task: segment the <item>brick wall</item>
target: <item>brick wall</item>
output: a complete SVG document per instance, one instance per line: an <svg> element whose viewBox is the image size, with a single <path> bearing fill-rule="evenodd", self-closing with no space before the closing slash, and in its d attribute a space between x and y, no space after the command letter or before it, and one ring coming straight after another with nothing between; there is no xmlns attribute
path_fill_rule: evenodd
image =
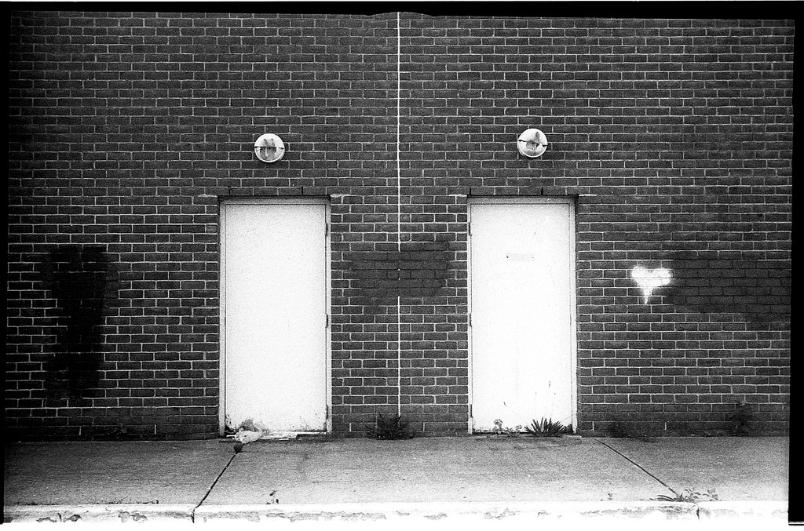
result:
<svg viewBox="0 0 804 531"><path fill-rule="evenodd" d="M333 425L335 432L359 434L376 411L396 411L398 390L403 413L421 433L465 433L468 411L467 196L548 195L577 197L578 427L601 432L617 421L672 431L723 429L738 400L751 403L759 429L787 428L789 380L793 21L454 17L401 13L400 168L402 194L397 195L397 14L348 15L13 12L10 19L9 116L8 318L5 401L7 423L17 437L215 437L218 414L218 200L234 196L331 196ZM636 265L669 268L675 280L644 305L628 271ZM267 131L278 133L289 148L283 161L269 166L257 161L250 149L257 135ZM515 137L528 127L540 127L552 142L545 156L531 161L516 154ZM401 337L401 389L397 389L397 334ZM401 213L401 249L397 248L397 208ZM397 327L397 297L401 303L401 331Z"/></svg>
<svg viewBox="0 0 804 531"><path fill-rule="evenodd" d="M723 428L739 400L750 403L766 429L782 427L787 419L789 390L789 322L792 125L792 23L783 21L447 18L406 15L402 21L404 117L402 121L405 194L415 212L415 200L433 194L577 196L578 415L581 429L605 430L613 421L681 432ZM675 281L644 307L628 271L636 265L670 268ZM544 156L534 161L517 156L512 140L523 130L535 126L545 131L552 143Z"/></svg>

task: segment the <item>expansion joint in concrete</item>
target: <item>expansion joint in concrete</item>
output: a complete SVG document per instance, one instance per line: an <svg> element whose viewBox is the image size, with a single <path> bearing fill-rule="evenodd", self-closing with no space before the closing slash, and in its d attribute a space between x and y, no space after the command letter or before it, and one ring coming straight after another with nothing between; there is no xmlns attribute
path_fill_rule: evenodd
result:
<svg viewBox="0 0 804 531"><path fill-rule="evenodd" d="M227 463L220 472L207 490L205 494L199 502L193 509L190 516L193 523L195 522L195 514L197 510L204 502L208 497L220 479L229 467L237 455L236 451L230 458Z"/></svg>
<svg viewBox="0 0 804 531"><path fill-rule="evenodd" d="M608 448L615 453L622 457L649 476L658 482L673 493L674 495L678 496L679 493L677 492L671 487L666 483L626 455L619 451L613 447L598 439L594 439L599 443Z"/></svg>

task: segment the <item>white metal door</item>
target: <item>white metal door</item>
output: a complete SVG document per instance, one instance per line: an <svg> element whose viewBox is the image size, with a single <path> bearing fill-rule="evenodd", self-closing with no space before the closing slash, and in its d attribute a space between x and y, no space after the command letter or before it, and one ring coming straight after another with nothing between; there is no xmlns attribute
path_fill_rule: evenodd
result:
<svg viewBox="0 0 804 531"><path fill-rule="evenodd" d="M326 204L318 202L241 202L223 203L222 215L223 371L223 401L226 420L233 428L248 418L274 432L322 431L327 427L327 309Z"/></svg>
<svg viewBox="0 0 804 531"><path fill-rule="evenodd" d="M526 202L488 200L470 203L472 405L473 427L475 431L493 430L495 420L500 419L506 427L525 426L544 417L567 424L575 424L574 357L574 228L572 204L568 201L543 199Z"/></svg>

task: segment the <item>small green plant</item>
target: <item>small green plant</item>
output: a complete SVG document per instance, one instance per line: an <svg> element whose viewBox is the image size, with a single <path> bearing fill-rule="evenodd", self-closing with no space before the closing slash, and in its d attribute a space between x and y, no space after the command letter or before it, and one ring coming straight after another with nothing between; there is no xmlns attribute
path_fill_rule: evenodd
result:
<svg viewBox="0 0 804 531"><path fill-rule="evenodd" d="M114 440L122 440L126 438L128 434L127 427L119 423L117 426L111 428L110 434L110 438Z"/></svg>
<svg viewBox="0 0 804 531"><path fill-rule="evenodd" d="M750 432L748 422L753 418L753 412L749 404L742 402L737 402L735 405L736 409L729 419L732 424L732 431L734 435L741 436L747 436Z"/></svg>
<svg viewBox="0 0 804 531"><path fill-rule="evenodd" d="M619 438L632 438L644 440L650 440L648 429L643 425L636 425L624 422L616 421L609 426L607 430L610 437Z"/></svg>
<svg viewBox="0 0 804 531"><path fill-rule="evenodd" d="M610 424L607 430L609 435L614 438L626 438L629 436L628 431L624 424L620 422L614 422Z"/></svg>
<svg viewBox="0 0 804 531"><path fill-rule="evenodd" d="M573 432L572 425L564 426L561 422L548 419L543 417L540 421L534 419L529 426L525 427L526 432L533 436L540 437L558 437L564 434L570 434Z"/></svg>
<svg viewBox="0 0 804 531"><path fill-rule="evenodd" d="M401 415L395 414L387 417L379 413L375 419L374 425L366 428L368 437L381 440L387 440L408 439L414 436L413 430L408 425L405 421L403 421Z"/></svg>
<svg viewBox="0 0 804 531"><path fill-rule="evenodd" d="M718 495L715 491L715 489L708 489L704 492L703 492L689 488L685 488L681 493L674 493L674 496L660 495L655 498L660 501L683 502L694 503L704 501L718 501L719 499Z"/></svg>

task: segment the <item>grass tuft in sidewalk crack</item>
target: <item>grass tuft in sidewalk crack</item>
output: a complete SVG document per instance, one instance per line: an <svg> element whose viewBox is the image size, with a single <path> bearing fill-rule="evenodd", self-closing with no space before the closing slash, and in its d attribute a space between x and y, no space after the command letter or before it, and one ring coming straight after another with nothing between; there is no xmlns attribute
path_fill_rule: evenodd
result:
<svg viewBox="0 0 804 531"><path fill-rule="evenodd" d="M718 501L719 497L715 490L716 489L708 489L704 492L690 488L684 488L681 493L676 493L675 496L659 495L655 499L659 501L682 502L690 503L714 501Z"/></svg>

